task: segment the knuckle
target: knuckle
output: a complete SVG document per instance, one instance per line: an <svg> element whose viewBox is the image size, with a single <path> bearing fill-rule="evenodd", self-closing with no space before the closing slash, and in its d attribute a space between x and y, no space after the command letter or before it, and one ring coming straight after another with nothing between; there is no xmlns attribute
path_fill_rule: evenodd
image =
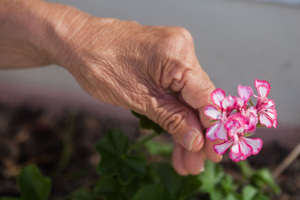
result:
<svg viewBox="0 0 300 200"><path fill-rule="evenodd" d="M168 46L170 46L172 49L177 50L182 50L182 49L187 47L188 44L185 37L179 33L171 33L173 34L169 35L166 41Z"/></svg>
<svg viewBox="0 0 300 200"><path fill-rule="evenodd" d="M177 28L177 32L186 38L186 40L191 41L193 41L192 35L191 34L186 28L182 27L175 27Z"/></svg>
<svg viewBox="0 0 300 200"><path fill-rule="evenodd" d="M184 53L189 47L189 45L185 37L179 33L177 32L172 32L167 35L167 36L162 38L158 41L157 46L159 50L163 50L160 52L166 54L166 56L175 58Z"/></svg>

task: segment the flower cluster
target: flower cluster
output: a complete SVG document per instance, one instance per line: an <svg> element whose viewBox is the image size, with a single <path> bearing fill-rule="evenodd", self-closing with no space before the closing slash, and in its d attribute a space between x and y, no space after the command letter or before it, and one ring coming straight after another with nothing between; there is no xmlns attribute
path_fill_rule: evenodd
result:
<svg viewBox="0 0 300 200"><path fill-rule="evenodd" d="M225 96L225 92L221 89L217 89L211 93L211 98L216 107L211 105L207 106L205 110L205 114L213 119L216 123L208 129L207 128L206 137L213 141L217 139L224 141L220 144L213 145L216 153L222 155L231 147L229 155L232 160L236 162L246 159L248 156L258 154L262 147L263 143L260 138L249 138L249 136L253 135L257 126L265 126L269 128L273 127L277 128L277 113L275 109L275 104L273 100L267 98L271 87L268 81L260 80L256 79L254 84L257 91L258 95L253 94L252 87L239 85L238 90L239 97L231 96ZM253 96L257 99L255 107L251 100L251 96Z"/></svg>

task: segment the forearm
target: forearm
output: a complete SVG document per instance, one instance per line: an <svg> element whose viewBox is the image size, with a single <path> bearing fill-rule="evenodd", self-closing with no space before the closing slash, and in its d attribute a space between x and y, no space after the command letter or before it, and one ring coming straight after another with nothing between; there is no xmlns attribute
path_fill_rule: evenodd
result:
<svg viewBox="0 0 300 200"><path fill-rule="evenodd" d="M54 4L36 0L0 0L0 68L6 69L15 68L21 68L45 65L58 62L59 57L67 48L69 41L89 17L90 16L71 7L58 4Z"/></svg>

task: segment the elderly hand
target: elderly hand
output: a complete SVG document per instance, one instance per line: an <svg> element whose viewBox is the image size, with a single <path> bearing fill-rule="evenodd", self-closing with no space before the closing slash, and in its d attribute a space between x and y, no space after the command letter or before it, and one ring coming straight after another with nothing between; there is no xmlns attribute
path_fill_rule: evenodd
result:
<svg viewBox="0 0 300 200"><path fill-rule="evenodd" d="M42 18L49 23L41 27L46 27L47 33L41 32L37 38L38 42L32 42L36 49L43 49L45 60L36 64L44 64L48 61L56 63L70 71L84 90L92 96L101 101L126 108L147 116L162 127L172 135L174 141L173 160L173 166L180 175L198 174L203 170L206 157L214 162L220 161L222 157L215 153L212 147L214 142L205 139L203 130L209 127L209 118L204 115L204 108L211 103L210 94L215 88L208 76L200 66L196 57L191 34L186 29L178 27L144 26L132 21L122 21L114 19L96 18L69 7L37 1L31 2L39 2L38 13L43 13Z"/></svg>

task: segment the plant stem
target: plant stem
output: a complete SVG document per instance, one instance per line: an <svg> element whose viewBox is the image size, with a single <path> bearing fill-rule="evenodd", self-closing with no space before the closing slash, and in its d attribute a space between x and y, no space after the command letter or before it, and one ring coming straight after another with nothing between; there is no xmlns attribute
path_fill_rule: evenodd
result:
<svg viewBox="0 0 300 200"><path fill-rule="evenodd" d="M273 174L274 179L276 179L290 164L299 156L300 152L300 142L294 149L284 160L273 172L272 174Z"/></svg>
<svg viewBox="0 0 300 200"><path fill-rule="evenodd" d="M66 120L66 124L64 132L62 138L63 136L63 145L62 154L59 162L57 166L54 170L51 176L52 179L55 179L67 166L71 157L72 151L72 143L74 130L76 118L77 118L78 114L77 112L73 112L69 113Z"/></svg>
<svg viewBox="0 0 300 200"><path fill-rule="evenodd" d="M157 133L153 131L151 134L140 141L133 144L129 147L129 151L131 151L138 148L142 145L146 143L146 142L150 140L156 136L157 136Z"/></svg>
<svg viewBox="0 0 300 200"><path fill-rule="evenodd" d="M249 101L250 105L254 107L254 105L251 99L249 99Z"/></svg>

